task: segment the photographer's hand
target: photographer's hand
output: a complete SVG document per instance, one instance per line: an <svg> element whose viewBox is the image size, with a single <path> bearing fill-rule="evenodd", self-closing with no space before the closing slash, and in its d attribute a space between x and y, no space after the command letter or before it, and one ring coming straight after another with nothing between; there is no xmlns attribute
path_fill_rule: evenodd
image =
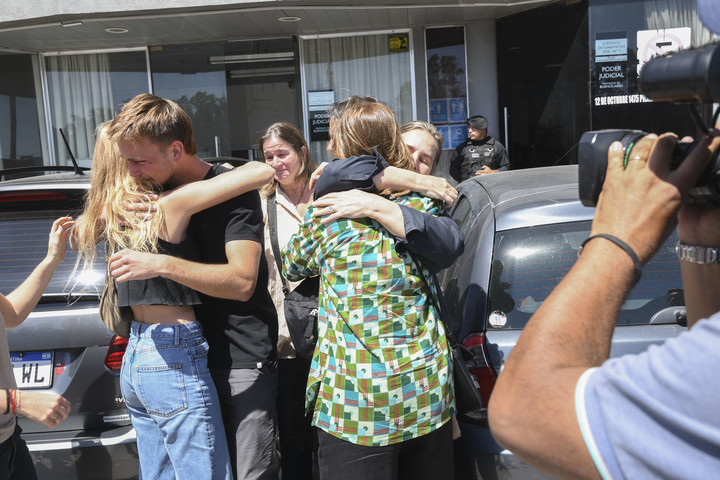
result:
<svg viewBox="0 0 720 480"><path fill-rule="evenodd" d="M588 368L602 364L608 357L616 317L635 281L635 266L631 258L612 242L598 237L587 243L578 260L568 274L545 300L529 321L507 361L490 398L489 414L490 426L497 441L527 462L559 476L591 478L599 475L586 447L577 421L574 402L575 389L579 378ZM667 134L660 137L653 135L643 138L633 149L625 169L622 145L614 142L608 153L608 166L603 191L599 198L591 234L609 234L621 239L635 251L642 263L647 262L672 229L684 196L697 180L720 139L704 139L676 170L670 170L672 153L677 141L674 135ZM554 449L545 448L551 442Z"/></svg>
<svg viewBox="0 0 720 480"><path fill-rule="evenodd" d="M673 171L670 167L670 160L678 139L672 133L659 136L649 135L643 138L632 150L624 168L624 151L618 141L609 148L607 174L605 183L597 205L591 235L603 233L613 235L625 241L636 253L643 264L649 260L672 230L675 223L675 215L682 203L682 199L696 182L709 160L712 151L709 138L703 139L695 150Z"/></svg>

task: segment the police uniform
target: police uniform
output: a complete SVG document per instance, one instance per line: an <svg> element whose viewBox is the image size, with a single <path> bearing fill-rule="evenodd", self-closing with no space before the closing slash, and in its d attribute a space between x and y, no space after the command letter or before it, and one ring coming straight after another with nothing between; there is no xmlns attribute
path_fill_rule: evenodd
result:
<svg viewBox="0 0 720 480"><path fill-rule="evenodd" d="M505 171L510 169L510 163L508 155L503 145L488 135L484 140L476 141L468 139L456 148L450 163L450 172L454 179L459 182L475 176L475 172L485 166L495 170Z"/></svg>

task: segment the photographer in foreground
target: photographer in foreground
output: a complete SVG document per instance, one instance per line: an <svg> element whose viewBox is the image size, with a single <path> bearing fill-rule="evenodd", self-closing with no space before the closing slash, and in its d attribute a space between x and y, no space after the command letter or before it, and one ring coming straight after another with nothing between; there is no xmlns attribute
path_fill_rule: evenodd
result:
<svg viewBox="0 0 720 480"><path fill-rule="evenodd" d="M720 248L720 207L709 209L682 202L688 191L695 184L714 151L720 146L718 131L704 138L675 171L670 169L670 157L677 140L674 135L647 135L633 148L626 169L623 165L623 149L619 142L613 143L608 152L607 175L592 225L591 236L573 268L533 316L508 359L494 389L489 408L490 427L497 441L528 463L557 476L591 478L714 478L720 470L720 415L717 407L720 396L720 264L681 262L689 331L641 354L608 359L616 315L637 280L641 267L656 253L679 219L679 240L684 245Z"/></svg>

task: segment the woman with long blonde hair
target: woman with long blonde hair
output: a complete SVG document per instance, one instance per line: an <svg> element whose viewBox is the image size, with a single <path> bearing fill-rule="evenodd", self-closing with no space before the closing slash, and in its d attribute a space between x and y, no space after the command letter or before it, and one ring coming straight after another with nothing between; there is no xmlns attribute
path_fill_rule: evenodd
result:
<svg viewBox="0 0 720 480"><path fill-rule="evenodd" d="M164 479L233 478L217 393L207 367L208 345L193 309L200 301L196 291L163 277L117 282L117 307L131 310L133 319L121 374L121 387L137 437L141 478ZM273 177L274 169L260 162L251 162L225 174L207 180L190 183L167 193L156 194L157 186L146 180L131 177L117 146L107 135L107 124L99 126L93 161L91 186L83 215L78 219L74 234L74 246L80 251L79 260L86 267L93 263L97 241L106 240L108 255L123 249L185 257L194 253L184 234L193 214L264 185ZM137 205L153 204L146 214L138 214Z"/></svg>

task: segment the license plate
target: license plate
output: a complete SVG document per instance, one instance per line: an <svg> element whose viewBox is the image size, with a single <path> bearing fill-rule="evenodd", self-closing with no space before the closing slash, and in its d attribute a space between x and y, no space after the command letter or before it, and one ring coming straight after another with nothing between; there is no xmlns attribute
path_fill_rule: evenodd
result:
<svg viewBox="0 0 720 480"><path fill-rule="evenodd" d="M46 352L11 352L10 355L17 386L22 389L43 388L47 388L51 387L53 379L53 351Z"/></svg>

